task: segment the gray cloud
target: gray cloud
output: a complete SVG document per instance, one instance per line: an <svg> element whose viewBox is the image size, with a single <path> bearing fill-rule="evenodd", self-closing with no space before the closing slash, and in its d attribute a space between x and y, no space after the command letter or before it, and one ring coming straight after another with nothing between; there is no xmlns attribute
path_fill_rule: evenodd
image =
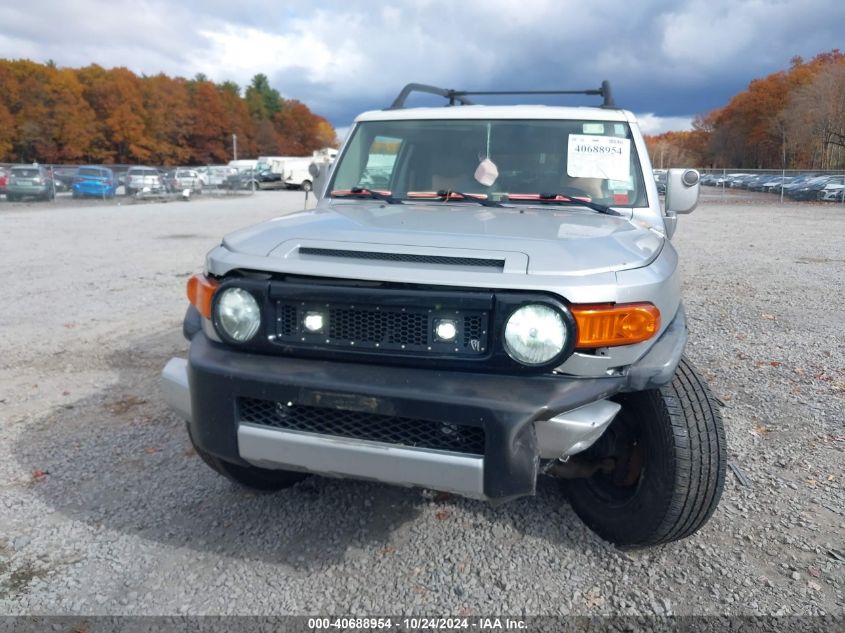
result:
<svg viewBox="0 0 845 633"><path fill-rule="evenodd" d="M300 99L338 125L346 125L359 110L385 106L405 82L416 81L476 89L536 89L554 87L594 87L604 78L611 79L620 104L637 112L653 113L658 128L662 119L686 121L690 115L721 105L754 78L785 67L794 54L807 58L840 45L845 6L839 0L765 0L739 1L646 0L635 3L618 1L526 0L517 4L509 0L415 0L382 5L365 0L262 1L239 4L226 0L178 3L141 0L106 2L79 0L63 6L38 0L0 8L0 57L53 59L61 65L125 65L137 72L192 75L200 71L217 80L231 79L245 85L256 72L264 72L284 95Z"/></svg>

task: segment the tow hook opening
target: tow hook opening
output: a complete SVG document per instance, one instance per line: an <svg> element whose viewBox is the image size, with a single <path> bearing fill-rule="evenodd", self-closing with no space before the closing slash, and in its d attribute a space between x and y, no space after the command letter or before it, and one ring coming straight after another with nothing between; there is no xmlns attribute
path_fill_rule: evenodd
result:
<svg viewBox="0 0 845 633"><path fill-rule="evenodd" d="M590 478L598 472L609 475L615 470L616 464L616 460L610 457L598 460L580 456L574 456L564 461L556 460L544 471L550 476L562 479L567 479Z"/></svg>

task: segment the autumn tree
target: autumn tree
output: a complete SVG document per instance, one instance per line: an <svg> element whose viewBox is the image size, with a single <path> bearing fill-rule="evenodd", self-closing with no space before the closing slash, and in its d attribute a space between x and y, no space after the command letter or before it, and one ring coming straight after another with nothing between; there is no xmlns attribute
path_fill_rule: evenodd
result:
<svg viewBox="0 0 845 633"><path fill-rule="evenodd" d="M94 65L78 70L80 79L85 88L84 93L86 101L90 104L96 114L98 136L92 147L92 156L95 160L106 163L135 163L147 161L151 156L150 143L146 135L146 124L144 116L144 103L141 84L137 76L126 68L117 68L106 70L99 66Z"/></svg>
<svg viewBox="0 0 845 633"><path fill-rule="evenodd" d="M793 58L789 71L780 71L752 81L746 90L734 96L728 104L717 113L709 139L709 151L716 163L725 166L759 168L781 168L802 166L810 158L796 140L801 134L798 123L810 113L824 106L821 102L814 103L804 100L803 105L790 108L795 99L825 69L840 62L845 56L837 50L818 55L808 62L798 57Z"/></svg>
<svg viewBox="0 0 845 633"><path fill-rule="evenodd" d="M151 162L159 164L181 164L187 162L191 157L190 135L194 114L188 92L186 80L179 78L171 78L162 74L143 78L141 84L145 130L144 145L149 152Z"/></svg>
<svg viewBox="0 0 845 633"><path fill-rule="evenodd" d="M240 88L233 82L225 82L217 86L221 98L229 133L237 135L239 152L239 156L258 156L256 138L256 124L250 115L246 101L240 97Z"/></svg>
<svg viewBox="0 0 845 633"><path fill-rule="evenodd" d="M794 92L784 113L784 136L789 138L795 148L799 148L802 153L801 162L813 168L832 169L845 166L845 56L832 62L817 73L811 82Z"/></svg>
<svg viewBox="0 0 845 633"><path fill-rule="evenodd" d="M192 150L191 157L192 161L199 164L207 164L225 162L229 160L230 127L227 120L225 105L218 89L213 83L206 81L194 82L190 89L192 110L194 115L189 137L189 144Z"/></svg>
<svg viewBox="0 0 845 633"><path fill-rule="evenodd" d="M275 115L274 122L279 133L281 141L281 150L284 155L304 156L317 149L316 142L318 123L305 105L297 101L289 101L285 104L285 108Z"/></svg>
<svg viewBox="0 0 845 633"><path fill-rule="evenodd" d="M26 60L0 60L0 161L134 163L173 164L226 162L232 155L232 135L237 134L240 155L299 153L335 143L334 130L327 121L311 112L304 104L285 100L264 75L256 75L242 97L239 85L228 80L216 85L201 73L190 80L162 75L139 77L125 68L106 69L96 64L77 69L59 67L54 63L41 64Z"/></svg>

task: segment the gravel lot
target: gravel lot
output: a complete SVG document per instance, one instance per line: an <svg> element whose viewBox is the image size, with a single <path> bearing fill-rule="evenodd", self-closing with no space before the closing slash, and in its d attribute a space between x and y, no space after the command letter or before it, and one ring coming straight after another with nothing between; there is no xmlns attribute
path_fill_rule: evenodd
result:
<svg viewBox="0 0 845 633"><path fill-rule="evenodd" d="M769 197L724 199L705 190L705 204L681 221L676 241L682 255L691 338L688 351L723 402L730 456L749 484L729 471L722 505L702 532L683 542L647 551L621 552L598 539L575 517L555 481L541 482L539 496L496 507L454 497L375 484L314 478L275 495L257 495L235 487L209 470L191 450L182 423L165 409L157 389L158 373L168 358L187 349L180 332L186 277L201 268L204 254L226 231L302 206L301 192L262 192L242 199L142 205L0 204L0 236L6 304L0 319L0 613L79 614L387 613L464 614L491 613L562 614L840 614L845 612L845 495L842 487L845 440L845 320L841 306L845 277L845 209L841 205L769 204Z"/></svg>

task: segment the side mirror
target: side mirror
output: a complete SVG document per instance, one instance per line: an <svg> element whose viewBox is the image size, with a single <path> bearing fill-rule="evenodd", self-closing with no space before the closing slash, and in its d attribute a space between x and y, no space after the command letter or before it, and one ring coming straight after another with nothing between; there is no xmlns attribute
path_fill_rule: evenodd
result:
<svg viewBox="0 0 845 633"><path fill-rule="evenodd" d="M699 172L693 169L669 169L667 173L665 208L666 216L691 213L696 207L698 203L700 190L700 177Z"/></svg>
<svg viewBox="0 0 845 633"><path fill-rule="evenodd" d="M312 179L312 191L315 197L319 200L322 196L324 186L329 166L324 163L311 162L308 168L309 173Z"/></svg>

